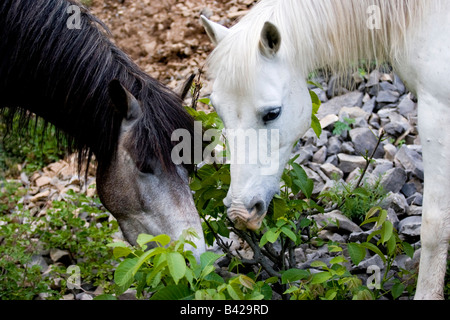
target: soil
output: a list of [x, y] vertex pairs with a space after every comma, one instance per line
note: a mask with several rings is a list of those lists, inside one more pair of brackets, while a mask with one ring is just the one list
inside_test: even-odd
[[[172, 89], [179, 90], [187, 78], [193, 73], [197, 73], [199, 69], [203, 68], [208, 54], [213, 50], [213, 46], [205, 32], [200, 21], [201, 13], [214, 21], [230, 27], [253, 6], [256, 1], [246, 0], [219, 1], [215, 0], [141, 0], [137, 1], [125, 0], [92, 0], [90, 10], [106, 24], [111, 31], [113, 41], [123, 50], [147, 73]], [[202, 94], [208, 93], [209, 82], [203, 78], [205, 88]]]

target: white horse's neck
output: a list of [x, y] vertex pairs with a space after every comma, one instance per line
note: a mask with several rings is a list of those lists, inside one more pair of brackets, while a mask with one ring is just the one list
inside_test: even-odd
[[261, 60], [258, 48], [261, 30], [266, 21], [271, 21], [279, 28], [282, 39], [280, 57], [302, 76], [320, 67], [329, 66], [335, 74], [347, 71], [351, 64], [356, 65], [362, 58], [369, 62], [375, 60], [379, 62], [403, 60], [407, 51], [406, 42], [412, 40], [407, 38], [407, 34], [414, 34], [412, 28], [420, 28], [423, 17], [440, 4], [441, 0], [415, 0], [403, 1], [381, 0], [341, 0], [337, 1], [325, 0], [262, 0], [236, 25], [230, 29], [230, 34], [219, 45], [210, 57], [211, 73], [225, 75], [236, 88], [240, 88], [245, 92], [251, 85], [248, 81], [253, 78], [251, 73], [256, 70]]

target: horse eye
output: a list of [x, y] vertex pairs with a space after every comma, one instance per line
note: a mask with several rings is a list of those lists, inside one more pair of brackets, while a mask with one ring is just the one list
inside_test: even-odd
[[273, 109], [266, 113], [263, 117], [263, 121], [266, 122], [274, 121], [275, 120], [280, 116], [281, 112], [281, 107]]

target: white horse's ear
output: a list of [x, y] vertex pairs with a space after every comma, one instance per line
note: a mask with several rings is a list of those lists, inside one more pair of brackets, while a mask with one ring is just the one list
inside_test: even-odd
[[261, 33], [261, 37], [259, 47], [261, 54], [266, 57], [270, 59], [274, 58], [280, 48], [281, 44], [281, 36], [279, 32], [277, 27], [273, 24], [269, 22], [265, 22], [264, 26]]
[[228, 34], [229, 33], [229, 29], [217, 23], [211, 21], [206, 18], [205, 16], [201, 15], [201, 21], [206, 31], [206, 32], [213, 43], [215, 45], [219, 44]]

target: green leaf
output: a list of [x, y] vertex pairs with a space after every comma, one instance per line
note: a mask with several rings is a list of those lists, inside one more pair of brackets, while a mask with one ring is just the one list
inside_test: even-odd
[[134, 280], [134, 274], [135, 274], [134, 270], [139, 258], [135, 258], [131, 259], [126, 259], [120, 263], [118, 267], [116, 269], [114, 275], [114, 280], [117, 285], [121, 287], [126, 287], [128, 288]]
[[102, 294], [97, 296], [92, 300], [118, 300], [117, 297], [111, 294]]
[[149, 242], [151, 242], [154, 237], [153, 235], [143, 234], [139, 234], [136, 241], [140, 247], [142, 247]]
[[348, 261], [342, 256], [338, 256], [329, 261], [331, 265], [343, 263]]
[[162, 246], [164, 246], [170, 243], [171, 239], [168, 235], [162, 234], [159, 235], [154, 237], [151, 241], [152, 242], [157, 242]]
[[327, 268], [327, 264], [325, 262], [318, 260], [311, 262], [311, 267], [316, 268]]
[[186, 263], [184, 257], [178, 252], [168, 252], [166, 258], [170, 273], [176, 284], [178, 284], [179, 280], [183, 278], [185, 274], [186, 270]]
[[244, 299], [244, 295], [240, 289], [238, 284], [234, 283], [232, 284], [228, 284], [226, 288], [228, 293], [233, 300], [242, 300]]
[[311, 284], [320, 284], [325, 282], [332, 278], [332, 274], [329, 272], [325, 271], [323, 272], [317, 273], [313, 275], [313, 277], [311, 281]]
[[206, 267], [206, 266], [213, 265], [215, 261], [225, 255], [214, 254], [213, 252], [207, 251], [203, 253], [202, 253], [200, 257], [200, 261], [202, 269]]
[[361, 243], [360, 246], [364, 247], [372, 251], [380, 256], [380, 257], [383, 261], [383, 263], [386, 263], [386, 258], [379, 248], [373, 244], [369, 242], [363, 242], [365, 243]]
[[348, 243], [347, 246], [348, 252], [354, 264], [357, 265], [364, 259], [366, 255], [366, 251], [364, 247], [361, 247], [361, 245], [356, 243]]
[[395, 299], [399, 298], [402, 294], [405, 288], [405, 286], [404, 284], [399, 282], [399, 283], [394, 284], [391, 291], [393, 298]]
[[382, 226], [381, 233], [381, 240], [383, 244], [387, 242], [392, 236], [393, 234], [393, 224], [389, 221], [385, 221]]
[[115, 247], [113, 250], [113, 254], [116, 259], [123, 257], [127, 257], [132, 251], [130, 248], [126, 247]]
[[413, 247], [408, 243], [406, 242], [402, 242], [403, 249], [406, 255], [412, 259], [413, 259], [414, 255], [414, 251], [415, 251]]
[[170, 285], [159, 290], [149, 299], [151, 300], [190, 300], [194, 298], [194, 294], [189, 288], [186, 284], [180, 284], [176, 285]]
[[238, 278], [241, 285], [242, 285], [247, 288], [251, 290], [253, 290], [255, 284], [254, 280], [247, 276], [240, 274]]
[[391, 236], [387, 242], [387, 246], [388, 252], [389, 255], [393, 255], [395, 252], [396, 247], [397, 243], [395, 237], [396, 236]]
[[281, 229], [282, 233], [286, 235], [288, 237], [294, 242], [298, 241], [297, 240], [297, 238], [294, 232], [287, 227], [282, 227]]
[[309, 271], [305, 270], [297, 269], [290, 269], [283, 272], [282, 277], [282, 284], [285, 284], [290, 283], [308, 278], [310, 275]]
[[311, 127], [315, 133], [317, 137], [321, 138], [320, 137], [322, 133], [322, 128], [319, 120], [316, 115], [312, 115], [311, 118]]
[[273, 199], [274, 220], [282, 217], [285, 215], [287, 205], [286, 204], [286, 200], [277, 196], [276, 195]]

